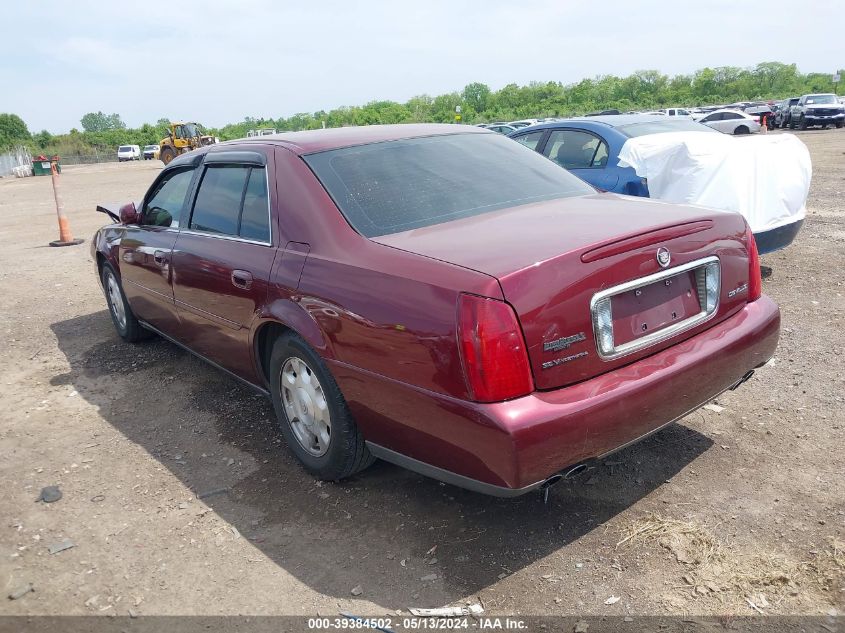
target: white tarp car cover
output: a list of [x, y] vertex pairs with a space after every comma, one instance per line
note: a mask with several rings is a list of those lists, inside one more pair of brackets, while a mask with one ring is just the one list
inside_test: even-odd
[[695, 132], [668, 132], [631, 138], [624, 143], [619, 156], [619, 166], [631, 166], [641, 178], [646, 178], [650, 196], [665, 201], [686, 203], [739, 212], [745, 217], [754, 233], [766, 231], [803, 219], [812, 173], [811, 160], [806, 146], [793, 134], [766, 135], [745, 137]]

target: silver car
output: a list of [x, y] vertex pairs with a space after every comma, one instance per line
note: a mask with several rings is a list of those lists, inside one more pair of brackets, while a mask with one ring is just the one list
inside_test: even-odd
[[723, 133], [740, 135], [759, 132], [761, 128], [760, 123], [753, 117], [739, 110], [727, 109], [721, 109], [710, 113], [698, 120], [698, 121]]

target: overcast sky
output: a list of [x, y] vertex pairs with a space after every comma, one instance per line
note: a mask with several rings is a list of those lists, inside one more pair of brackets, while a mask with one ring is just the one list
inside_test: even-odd
[[433, 95], [462, 89], [467, 83], [480, 80], [496, 90], [509, 83], [553, 80], [568, 83], [602, 74], [625, 75], [639, 69], [656, 69], [668, 74], [689, 73], [704, 66], [752, 66], [761, 61], [796, 63], [802, 72], [830, 72], [845, 65], [845, 42], [839, 0], [709, 0], [676, 2], [643, 0], [572, 2], [562, 0], [462, 2], [457, 0], [299, 2], [250, 0], [227, 2], [180, 0], [33, 2], [15, 0], [4, 7], [0, 31], [0, 111], [20, 114], [33, 133], [45, 128], [56, 134], [80, 126], [80, 117], [90, 111], [118, 112], [130, 127], [162, 118], [196, 120], [212, 127], [239, 121], [246, 116], [276, 117], [383, 99], [402, 101], [421, 93]]

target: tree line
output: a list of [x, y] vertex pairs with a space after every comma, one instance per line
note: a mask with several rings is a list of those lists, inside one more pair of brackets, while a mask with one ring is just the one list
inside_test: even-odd
[[[764, 62], [750, 68], [728, 67], [704, 68], [693, 73], [669, 76], [654, 70], [637, 71], [625, 77], [603, 75], [569, 84], [558, 82], [532, 82], [526, 85], [508, 84], [496, 92], [483, 83], [471, 83], [462, 90], [436, 96], [418, 95], [403, 103], [392, 101], [374, 101], [360, 106], [343, 106], [330, 110], [295, 114], [289, 117], [246, 117], [243, 121], [206, 130], [222, 140], [241, 138], [252, 128], [274, 128], [280, 131], [295, 131], [325, 127], [418, 122], [455, 122], [456, 105], [461, 107], [462, 123], [507, 121], [530, 117], [575, 116], [612, 108], [622, 111], [651, 109], [672, 106], [694, 106], [731, 103], [750, 100], [779, 99], [815, 92], [836, 92], [831, 73], [800, 73], [795, 64]], [[23, 144], [38, 153], [66, 155], [110, 151], [122, 144], [156, 144], [166, 136], [168, 120], [163, 118], [152, 124], [128, 129], [119, 114], [87, 113], [80, 121], [83, 130], [72, 129], [69, 133], [54, 135], [45, 130], [31, 135], [22, 119], [14, 114], [0, 114], [0, 150]]]

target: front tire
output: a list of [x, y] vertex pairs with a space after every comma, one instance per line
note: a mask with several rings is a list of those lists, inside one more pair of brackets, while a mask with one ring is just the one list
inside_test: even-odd
[[806, 130], [808, 126], [808, 123], [805, 117], [803, 115], [799, 121], [799, 129], [802, 130]]
[[175, 158], [176, 154], [172, 148], [167, 147], [162, 149], [160, 155], [160, 159], [164, 164], [166, 166]]
[[838, 121], [835, 123], [835, 127], [837, 128], [841, 128], [845, 125], [845, 121]]
[[149, 337], [151, 333], [141, 326], [131, 309], [125, 296], [119, 278], [110, 264], [104, 264], [101, 273], [102, 284], [113, 323], [120, 337], [131, 344]]
[[364, 440], [333, 377], [319, 356], [304, 340], [294, 333], [288, 333], [275, 340], [269, 366], [270, 393], [279, 426], [288, 446], [307, 471], [319, 479], [335, 481], [349, 477], [371, 465], [374, 459], [366, 447]]

